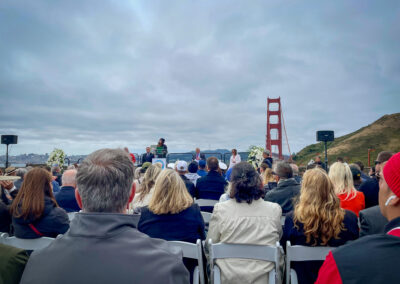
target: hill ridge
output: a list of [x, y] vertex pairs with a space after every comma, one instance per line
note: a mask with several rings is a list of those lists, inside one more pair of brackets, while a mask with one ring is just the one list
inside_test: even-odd
[[[379, 152], [387, 150], [398, 152], [400, 151], [400, 113], [395, 113], [393, 114], [387, 114], [381, 117], [372, 123], [348, 134], [338, 137], [332, 142], [328, 142], [328, 155], [329, 163], [336, 161], [337, 157], [343, 157], [348, 162], [362, 161], [366, 166], [368, 162], [368, 149], [376, 149], [371, 155], [371, 161], [373, 161]], [[305, 165], [311, 159], [315, 157], [315, 155], [324, 153], [324, 144], [320, 142], [305, 147], [292, 158], [300, 165]]]

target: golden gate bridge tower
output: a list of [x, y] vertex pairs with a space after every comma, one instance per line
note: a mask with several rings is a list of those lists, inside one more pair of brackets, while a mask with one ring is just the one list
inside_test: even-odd
[[[282, 142], [283, 138], [282, 128], [283, 128], [289, 152], [289, 155], [291, 155], [289, 144], [287, 137], [286, 129], [284, 121], [283, 114], [280, 97], [276, 98], [271, 98], [267, 97], [267, 121], [266, 144], [266, 148], [270, 151], [272, 156], [272, 146], [276, 146], [278, 153], [277, 153], [280, 160], [283, 160]], [[276, 133], [276, 135], [272, 135], [271, 131]]]

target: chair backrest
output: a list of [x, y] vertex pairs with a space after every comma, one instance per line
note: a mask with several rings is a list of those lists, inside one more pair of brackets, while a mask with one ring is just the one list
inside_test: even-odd
[[201, 211], [201, 214], [206, 225], [207, 224], [210, 222], [210, 221], [212, 214], [213, 213], [205, 212]]
[[176, 246], [182, 249], [183, 253], [183, 257], [194, 259], [198, 260], [198, 267], [195, 269], [193, 277], [193, 282], [194, 284], [198, 283], [205, 284], [204, 268], [202, 254], [202, 250], [201, 241], [199, 238], [196, 243], [196, 244], [186, 242], [178, 241], [169, 241], [170, 245]]
[[195, 199], [195, 203], [199, 205], [200, 207], [213, 206], [217, 203], [218, 203], [218, 200], [204, 199]]
[[[214, 269], [214, 259], [233, 258], [239, 258], [268, 261], [274, 262], [275, 268], [272, 275], [276, 277], [270, 277], [270, 283], [278, 282], [277, 279], [280, 279], [280, 271], [279, 267], [280, 253], [280, 246], [278, 241], [276, 246], [257, 245], [247, 244], [231, 244], [221, 243], [213, 244], [211, 238], [208, 243], [210, 254], [209, 252], [211, 272], [213, 275]], [[218, 269], [216, 278], [214, 274], [212, 277], [215, 283], [220, 283], [219, 274]]]
[[69, 220], [71, 221], [75, 218], [75, 214], [78, 212], [69, 212], [68, 214], [67, 212]]
[[[324, 246], [314, 247], [302, 246], [298, 245], [292, 246], [290, 242], [291, 241], [287, 241], [286, 248], [286, 284], [290, 283], [290, 278], [291, 273], [290, 264], [293, 261], [323, 261], [326, 257], [329, 252], [335, 248]], [[295, 270], [291, 272], [295, 275]]]
[[34, 239], [22, 239], [14, 237], [8, 237], [7, 233], [6, 235], [2, 234], [0, 237], [1, 241], [0, 242], [3, 244], [27, 250], [34, 250], [44, 248], [48, 246], [54, 239], [55, 238], [43, 237], [42, 237]]

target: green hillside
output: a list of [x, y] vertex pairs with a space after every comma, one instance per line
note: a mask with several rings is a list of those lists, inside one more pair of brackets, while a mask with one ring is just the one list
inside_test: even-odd
[[[328, 142], [328, 155], [329, 163], [335, 162], [337, 157], [343, 157], [348, 162], [362, 161], [367, 167], [368, 159], [368, 149], [375, 149], [375, 151], [371, 153], [371, 164], [376, 158], [377, 154], [381, 151], [388, 150], [398, 152], [400, 151], [400, 113], [397, 113], [389, 115], [385, 115], [373, 123], [354, 132], [337, 138], [332, 142]], [[318, 153], [324, 156], [324, 145], [321, 141], [320, 143], [309, 145], [296, 154], [293, 158], [298, 165], [306, 165], [310, 159], [314, 158]]]

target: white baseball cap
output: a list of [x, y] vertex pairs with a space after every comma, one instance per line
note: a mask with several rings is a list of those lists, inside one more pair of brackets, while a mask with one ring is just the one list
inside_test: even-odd
[[227, 169], [227, 165], [225, 163], [221, 162], [219, 162], [219, 168], [222, 170], [226, 170]]
[[188, 170], [188, 165], [186, 161], [178, 161], [176, 167], [177, 170], [181, 172], [184, 172]]

